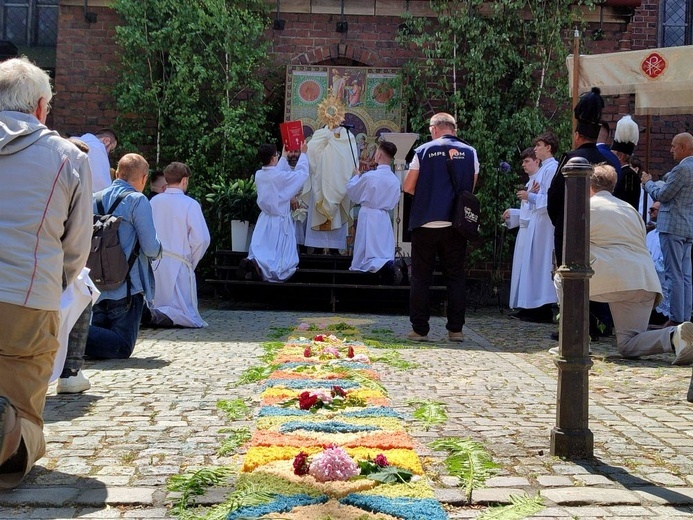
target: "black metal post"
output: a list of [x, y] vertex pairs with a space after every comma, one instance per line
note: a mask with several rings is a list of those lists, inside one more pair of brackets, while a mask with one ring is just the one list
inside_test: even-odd
[[563, 174], [565, 178], [565, 190], [563, 264], [557, 269], [562, 282], [562, 298], [560, 302], [559, 358], [555, 362], [558, 369], [556, 424], [551, 433], [551, 455], [576, 459], [593, 457], [593, 435], [588, 426], [588, 403], [589, 395], [588, 372], [592, 365], [589, 355], [589, 330], [588, 321], [589, 279], [593, 273], [589, 260], [589, 177], [593, 170], [592, 165], [584, 158], [577, 157], [569, 160], [558, 175]]

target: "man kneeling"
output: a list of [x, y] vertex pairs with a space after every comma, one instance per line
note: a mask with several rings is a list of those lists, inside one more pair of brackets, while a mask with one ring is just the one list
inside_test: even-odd
[[353, 202], [362, 206], [359, 211], [354, 246], [353, 257], [350, 270], [366, 272], [379, 273], [382, 283], [390, 285], [396, 282], [394, 259], [395, 246], [392, 222], [389, 212], [394, 208], [400, 199], [401, 189], [400, 183], [390, 166], [397, 151], [396, 146], [390, 142], [384, 142], [379, 145], [374, 157], [378, 165], [376, 169], [354, 175], [347, 185], [347, 193]]
[[[613, 318], [619, 352], [625, 359], [665, 353], [674, 353], [673, 365], [687, 365], [693, 363], [693, 323], [687, 322], [658, 330], [647, 331], [650, 314], [655, 305], [661, 300], [661, 286], [652, 260], [646, 245], [645, 225], [639, 213], [629, 204], [616, 198], [612, 194], [617, 178], [614, 167], [598, 164], [590, 178], [590, 261], [594, 274], [589, 283], [589, 300], [608, 303]], [[560, 276], [556, 275], [555, 281], [560, 295], [562, 290]]]
[[150, 261], [161, 257], [162, 247], [156, 235], [150, 202], [142, 192], [147, 182], [149, 165], [141, 155], [130, 153], [122, 157], [118, 163], [116, 179], [109, 187], [95, 195], [94, 212], [99, 213], [96, 198], [101, 193], [104, 208], [110, 208], [119, 196], [124, 196], [112, 214], [123, 218], [118, 230], [119, 240], [127, 259], [133, 258], [133, 263], [126, 281], [115, 289], [103, 291], [93, 308], [92, 324], [89, 329], [85, 354], [90, 357], [108, 359], [128, 359], [133, 352], [138, 334], [145, 299], [149, 302], [153, 300], [154, 278]]

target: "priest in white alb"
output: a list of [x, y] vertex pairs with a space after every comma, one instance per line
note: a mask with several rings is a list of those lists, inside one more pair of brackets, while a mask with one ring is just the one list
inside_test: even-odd
[[395, 240], [390, 212], [399, 202], [401, 187], [399, 180], [390, 167], [397, 149], [392, 142], [382, 142], [376, 151], [375, 158], [378, 165], [376, 169], [354, 175], [347, 185], [347, 193], [353, 202], [360, 205], [351, 266], [349, 270], [376, 273], [386, 266], [394, 273]]
[[155, 282], [155, 294], [151, 311], [152, 324], [160, 326], [175, 326], [197, 328], [208, 326], [198, 312], [197, 291], [194, 270], [206, 251], [210, 243], [210, 234], [198, 202], [185, 194], [191, 172], [188, 166], [179, 162], [173, 162], [164, 169], [166, 185], [165, 191], [151, 199], [152, 212], [157, 235], [162, 244], [163, 254], [161, 260], [153, 263]]
[[290, 201], [299, 191], [308, 178], [308, 160], [306, 155], [307, 145], [303, 142], [301, 148], [301, 154], [294, 168], [290, 167], [286, 159], [286, 150], [280, 160], [275, 145], [271, 144], [260, 145], [258, 154], [263, 165], [255, 174], [255, 181], [257, 188], [257, 203], [261, 210], [251, 241], [248, 258], [241, 261], [241, 270], [246, 269], [245, 278], [274, 282], [282, 282], [291, 277], [296, 270], [299, 262], [294, 222], [291, 215]]
[[340, 126], [344, 120], [344, 107], [339, 99], [329, 95], [321, 104], [319, 111], [319, 119], [326, 122], [326, 126], [314, 132], [309, 143], [308, 152], [310, 167], [310, 181], [305, 184], [301, 197], [308, 202], [308, 210], [305, 242], [306, 246], [316, 248], [320, 254], [323, 249], [330, 249], [333, 254], [346, 248], [347, 233], [350, 222], [350, 201], [346, 193], [346, 187], [356, 166], [359, 155], [355, 137], [346, 127]]

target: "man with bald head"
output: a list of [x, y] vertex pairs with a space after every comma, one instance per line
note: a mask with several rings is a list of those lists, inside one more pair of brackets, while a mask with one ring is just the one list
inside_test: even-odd
[[150, 262], [161, 257], [162, 247], [155, 230], [150, 202], [143, 193], [148, 177], [149, 165], [141, 155], [131, 153], [123, 156], [118, 163], [116, 178], [110, 186], [94, 195], [94, 213], [103, 214], [98, 207], [99, 196], [104, 208], [109, 208], [121, 196], [121, 201], [112, 214], [123, 218], [118, 230], [118, 236], [125, 255], [131, 262], [132, 267], [126, 281], [116, 289], [103, 291], [93, 309], [93, 317], [87, 342], [86, 355], [96, 358], [109, 359], [128, 359], [134, 350], [145, 300], [152, 304], [154, 292], [154, 277]]
[[652, 176], [645, 172], [640, 176], [645, 190], [655, 201], [661, 202], [657, 223], [663, 257], [665, 274], [669, 289], [669, 301], [670, 305], [669, 320], [664, 326], [676, 326], [690, 319], [693, 301], [692, 284], [691, 249], [693, 242], [693, 136], [689, 133], [680, 133], [673, 138], [671, 148], [672, 157], [679, 163], [668, 173], [664, 175], [665, 181], [652, 182]]

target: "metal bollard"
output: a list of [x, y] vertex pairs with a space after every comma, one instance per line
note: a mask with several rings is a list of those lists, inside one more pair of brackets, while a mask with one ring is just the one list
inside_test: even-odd
[[584, 158], [576, 157], [568, 161], [561, 172], [565, 178], [565, 190], [563, 264], [557, 271], [562, 280], [563, 294], [560, 304], [559, 347], [560, 356], [555, 362], [558, 369], [556, 424], [551, 433], [551, 455], [575, 459], [589, 458], [593, 456], [593, 435], [588, 426], [588, 405], [589, 395], [588, 372], [593, 364], [589, 356], [589, 278], [594, 274], [590, 267], [589, 248], [589, 179], [594, 167]]

